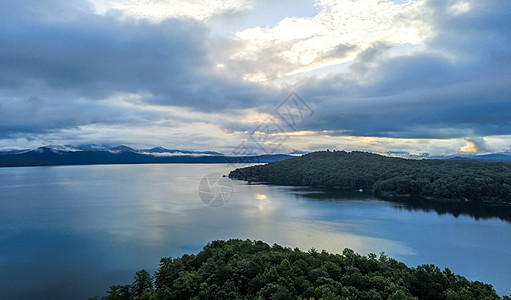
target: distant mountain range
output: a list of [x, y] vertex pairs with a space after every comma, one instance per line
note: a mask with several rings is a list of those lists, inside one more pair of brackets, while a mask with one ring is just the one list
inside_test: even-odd
[[501, 153], [474, 154], [462, 154], [446, 156], [415, 155], [411, 155], [407, 152], [401, 152], [392, 151], [385, 153], [385, 156], [398, 157], [402, 158], [415, 159], [441, 159], [464, 160], [471, 160], [486, 161], [507, 162], [511, 162], [511, 153], [507, 152]]
[[[244, 156], [227, 156], [222, 153], [213, 151], [197, 151], [173, 149], [168, 149], [161, 147], [156, 147], [148, 149], [136, 149], [123, 145], [113, 146], [93, 144], [84, 144], [79, 146], [61, 145], [50, 145], [33, 149], [20, 149], [0, 150], [0, 167], [33, 166], [58, 165], [79, 165], [102, 164], [135, 164], [158, 163], [267, 163], [305, 154], [306, 152], [296, 150], [288, 154], [273, 154], [261, 155], [251, 154]], [[471, 160], [505, 162], [511, 163], [511, 153], [498, 153], [477, 155], [439, 156], [414, 156], [391, 152], [386, 155], [405, 157], [415, 159], [438, 159], [461, 160]]]
[[226, 156], [222, 153], [211, 151], [196, 151], [172, 149], [167, 149], [162, 147], [158, 147], [147, 149], [136, 150], [130, 147], [123, 145], [112, 147], [103, 145], [91, 144], [74, 146], [64, 145], [50, 145], [33, 149], [11, 150], [0, 150], [0, 167], [35, 166], [60, 165], [79, 165], [102, 164], [136, 164], [159, 163], [266, 163], [285, 159], [291, 157], [291, 155], [283, 154], [276, 154], [245, 156]]
[[452, 156], [447, 156], [429, 157], [426, 159], [440, 159], [461, 160], [470, 160], [485, 161], [506, 162], [511, 162], [511, 154], [505, 153], [495, 153], [491, 154], [472, 154], [474, 155], [467, 154]]
[[511, 154], [505, 153], [494, 153], [492, 154], [473, 155], [469, 155], [457, 156], [450, 159], [472, 159], [479, 160], [507, 162], [511, 162]]

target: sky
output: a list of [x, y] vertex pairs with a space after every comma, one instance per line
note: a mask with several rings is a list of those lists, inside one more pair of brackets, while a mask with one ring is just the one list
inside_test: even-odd
[[510, 152], [511, 145], [511, 0], [320, 0], [316, 1], [294, 0], [218, 0], [206, 1], [184, 0], [3, 0], [0, 12], [0, 149], [32, 148], [50, 144], [67, 145], [91, 144], [126, 145], [138, 148], [161, 146], [174, 149], [219, 151], [227, 154], [236, 153], [245, 148], [265, 153], [332, 149], [419, 155], [452, 155], [464, 153]]

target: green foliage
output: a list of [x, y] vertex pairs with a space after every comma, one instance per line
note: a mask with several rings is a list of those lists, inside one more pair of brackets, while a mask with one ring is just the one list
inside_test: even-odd
[[511, 202], [511, 164], [503, 163], [460, 160], [435, 160], [431, 159], [415, 160], [387, 157], [375, 154], [360, 152], [328, 151], [326, 152], [316, 152], [301, 156], [267, 164], [238, 169], [231, 172], [228, 177], [244, 180], [285, 185], [296, 185], [345, 188], [372, 188], [377, 194], [386, 195], [412, 195], [430, 198], [504, 202]]
[[271, 246], [259, 241], [237, 240], [213, 241], [196, 255], [185, 255], [179, 259], [163, 258], [155, 275], [153, 289], [153, 278], [144, 270], [137, 272], [133, 284], [124, 286], [112, 286], [103, 299], [280, 299], [391, 299], [395, 300], [428, 299], [501, 299], [491, 285], [478, 282], [472, 282], [461, 276], [453, 274], [449, 269], [441, 270], [433, 265], [422, 265], [415, 268], [409, 268], [404, 264], [382, 254], [378, 257], [374, 254], [362, 256], [349, 249], [345, 249], [342, 255], [312, 250], [305, 252], [276, 245]]
[[131, 293], [137, 298], [143, 298], [144, 293], [150, 293], [153, 289], [153, 281], [151, 275], [144, 269], [135, 273], [135, 280], [132, 285], [131, 288]]
[[109, 291], [107, 291], [107, 295], [102, 299], [111, 300], [120, 300], [143, 299], [150, 299], [154, 293], [153, 284], [153, 279], [149, 272], [143, 269], [135, 273], [134, 282], [130, 285], [117, 285], [111, 286]]

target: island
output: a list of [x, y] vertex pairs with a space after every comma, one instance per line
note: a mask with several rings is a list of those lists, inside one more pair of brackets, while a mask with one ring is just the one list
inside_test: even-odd
[[229, 177], [235, 179], [279, 185], [308, 186], [333, 188], [362, 189], [372, 189], [375, 194], [383, 196], [414, 196], [432, 200], [493, 202], [504, 204], [511, 204], [511, 164], [502, 162], [492, 162], [467, 159], [408, 159], [384, 156], [371, 153], [355, 151], [351, 152], [341, 151], [320, 151], [267, 164], [240, 168], [230, 172]]
[[277, 244], [272, 246], [260, 241], [233, 239], [227, 241], [217, 240], [206, 245], [202, 251], [195, 255], [186, 254], [178, 258], [162, 258], [158, 269], [153, 276], [145, 270], [137, 271], [132, 283], [125, 285], [113, 285], [101, 299], [301, 299], [498, 299], [511, 300], [508, 296], [500, 297], [490, 284], [469, 280], [446, 269], [442, 270], [434, 265], [426, 264], [411, 268], [383, 253], [379, 254], [360, 255], [349, 249], [344, 249], [343, 254], [333, 254], [313, 249], [306, 252], [300, 250], [283, 247]]

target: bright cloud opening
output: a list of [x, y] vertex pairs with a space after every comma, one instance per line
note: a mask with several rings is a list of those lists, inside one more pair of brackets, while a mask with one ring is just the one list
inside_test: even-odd
[[469, 140], [467, 140], [465, 145], [461, 147], [460, 148], [460, 152], [465, 153], [478, 153], [479, 151], [478, 145], [473, 141]]
[[269, 80], [308, 71], [353, 59], [357, 54], [378, 42], [396, 46], [405, 44], [410, 45], [421, 44], [430, 33], [430, 25], [421, 16], [425, 13], [423, 1], [415, 0], [400, 4], [389, 0], [381, 1], [362, 0], [358, 1], [344, 1], [321, 0], [316, 3], [321, 9], [317, 15], [311, 18], [285, 18], [273, 27], [255, 27], [244, 30], [235, 34], [233, 38], [244, 45], [231, 54], [230, 58], [234, 63], [238, 62], [246, 65], [252, 63], [251, 68], [246, 68], [246, 74], [242, 77], [248, 81], [260, 81]]
[[187, 0], [167, 0], [163, 1], [153, 0], [127, 0], [129, 1], [116, 2], [112, 4], [113, 8], [121, 11], [127, 15], [139, 18], [147, 18], [159, 21], [168, 18], [191, 18], [201, 21], [205, 21], [216, 15], [245, 10], [252, 7], [251, 1], [242, 0], [213, 0], [209, 1]]

